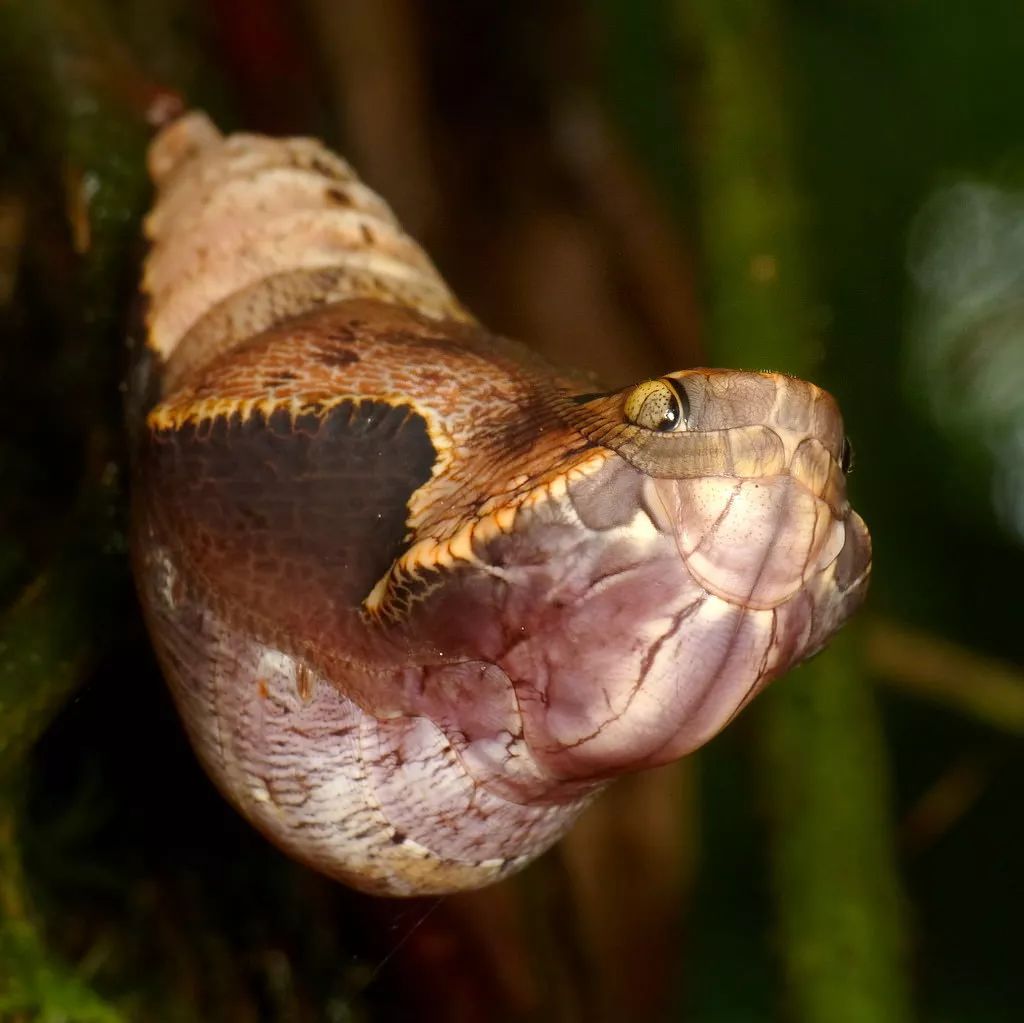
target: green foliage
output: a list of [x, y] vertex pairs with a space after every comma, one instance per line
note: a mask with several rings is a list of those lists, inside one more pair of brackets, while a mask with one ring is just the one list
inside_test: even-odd
[[0, 961], [3, 965], [0, 975], [0, 1019], [36, 1023], [123, 1023], [125, 1017], [97, 996], [82, 980], [66, 969], [55, 964], [33, 928], [23, 921], [0, 920]]

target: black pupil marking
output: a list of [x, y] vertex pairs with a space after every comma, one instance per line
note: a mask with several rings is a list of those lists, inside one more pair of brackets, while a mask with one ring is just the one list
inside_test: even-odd
[[850, 474], [854, 467], [855, 458], [852, 445], [848, 437], [844, 437], [840, 455], [840, 466], [844, 474]]
[[690, 401], [684, 386], [679, 380], [666, 376], [665, 381], [673, 390], [677, 401], [672, 405], [673, 421], [671, 425], [660, 429], [670, 429], [675, 427], [680, 421], [684, 422], [688, 420], [690, 413]]
[[668, 432], [674, 430], [680, 419], [680, 405], [678, 399], [675, 395], [669, 395], [667, 403], [662, 413], [662, 417], [655, 429], [659, 432]]

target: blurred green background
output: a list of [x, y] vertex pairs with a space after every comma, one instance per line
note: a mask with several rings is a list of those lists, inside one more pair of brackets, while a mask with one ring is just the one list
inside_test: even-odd
[[[1024, 8], [1018, 3], [559, 0], [541, 5], [437, 0], [9, 0], [0, 6], [0, 975], [0, 1021], [641, 1020], [989, 1023], [1024, 1017], [1024, 827], [1024, 121]], [[840, 399], [857, 455], [852, 498], [872, 529], [877, 561], [868, 607], [830, 651], [780, 682], [718, 740], [681, 765], [618, 782], [561, 847], [518, 878], [476, 895], [402, 903], [357, 896], [292, 864], [252, 833], [215, 794], [189, 753], [144, 637], [125, 562], [126, 464], [121, 391], [147, 189], [142, 160], [150, 123], [175, 105], [171, 92], [209, 110], [225, 128], [319, 135], [347, 155], [433, 255], [454, 288], [488, 325], [614, 384], [700, 363], [791, 371], [829, 387]]]

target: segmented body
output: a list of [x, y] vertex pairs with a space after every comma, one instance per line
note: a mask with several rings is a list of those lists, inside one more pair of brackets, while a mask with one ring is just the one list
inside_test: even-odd
[[152, 245], [142, 285], [149, 301], [147, 346], [158, 384], [137, 452], [133, 548], [139, 587], [159, 656], [197, 751], [215, 782], [254, 824], [301, 860], [366, 890], [400, 895], [483, 885], [529, 861], [557, 839], [596, 791], [616, 774], [678, 758], [713, 736], [766, 682], [821, 646], [861, 600], [871, 559], [866, 531], [845, 500], [842, 422], [832, 398], [812, 385], [775, 375], [702, 370], [673, 374], [634, 393], [588, 395], [589, 383], [553, 369], [521, 347], [490, 335], [459, 305], [420, 248], [343, 162], [312, 141], [220, 136], [202, 115], [189, 115], [159, 136], [150, 159], [159, 197], [146, 226]]

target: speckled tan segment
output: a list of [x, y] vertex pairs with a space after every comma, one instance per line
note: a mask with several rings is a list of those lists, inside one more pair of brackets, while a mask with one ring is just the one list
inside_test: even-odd
[[[148, 297], [148, 344], [163, 361], [171, 364], [182, 344], [188, 371], [248, 336], [315, 305], [360, 297], [398, 301], [435, 318], [468, 319], [421, 248], [400, 228], [386, 203], [359, 181], [349, 165], [313, 139], [276, 140], [254, 135], [222, 137], [205, 115], [192, 112], [161, 132], [150, 151], [150, 167], [158, 190], [155, 205], [145, 224], [152, 246], [145, 265], [142, 288]], [[179, 381], [185, 373], [177, 369], [171, 382]]]

